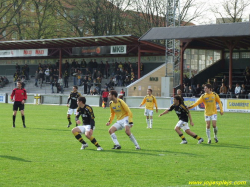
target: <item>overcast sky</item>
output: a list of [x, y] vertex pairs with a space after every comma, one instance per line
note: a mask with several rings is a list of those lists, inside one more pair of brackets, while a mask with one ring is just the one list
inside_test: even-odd
[[[210, 10], [212, 6], [213, 7], [220, 7], [221, 9], [221, 4], [226, 0], [197, 0], [195, 1], [201, 3], [201, 7], [204, 11], [203, 12], [203, 16], [198, 19], [194, 21], [192, 21], [196, 24], [215, 24], [216, 22], [216, 17], [214, 13]], [[243, 21], [249, 21], [250, 7], [249, 5], [244, 11], [243, 17]], [[243, 1], [247, 2], [250, 0], [244, 0]], [[184, 1], [186, 0], [182, 0], [180, 1]], [[221, 17], [217, 15], [219, 18]], [[229, 1], [231, 0], [227, 0]], [[222, 12], [222, 9], [221, 10]]]

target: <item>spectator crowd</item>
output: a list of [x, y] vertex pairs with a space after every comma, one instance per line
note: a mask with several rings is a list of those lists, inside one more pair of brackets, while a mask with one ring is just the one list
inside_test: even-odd
[[190, 79], [185, 75], [184, 74], [183, 84], [183, 88], [182, 95], [185, 97], [200, 97], [203, 93], [204, 95], [204, 88], [205, 84], [211, 84], [213, 89], [212, 91], [218, 94], [222, 98], [241, 98], [245, 99], [246, 98], [250, 98], [250, 68], [246, 67], [241, 77], [242, 80], [238, 80], [238, 81], [243, 83], [237, 83], [233, 86], [234, 85], [229, 85], [229, 82], [227, 77], [225, 74], [222, 78], [221, 76], [220, 82], [217, 81], [217, 78], [214, 78], [212, 82], [209, 78], [207, 82], [201, 85], [197, 83], [197, 80], [195, 80], [195, 76], [193, 74]]
[[[63, 94], [63, 88], [68, 88], [69, 77], [72, 77], [73, 81], [73, 85], [84, 86], [84, 94], [101, 94], [102, 86], [102, 79], [105, 78], [110, 80], [105, 86], [105, 88], [109, 89], [115, 86], [126, 86], [133, 82], [137, 79], [137, 75], [138, 63], [133, 64], [129, 62], [115, 62], [111, 64], [107, 61], [105, 63], [101, 60], [99, 64], [95, 59], [87, 62], [83, 59], [80, 63], [74, 59], [70, 64], [66, 59], [62, 66], [62, 77], [59, 76], [59, 60], [54, 64], [43, 64], [39, 63], [38, 67], [35, 73], [35, 86], [42, 88], [44, 82], [51, 84], [51, 90], [54, 94], [54, 88], [57, 88], [57, 93], [62, 92]], [[144, 64], [140, 64], [141, 76], [144, 70]], [[25, 70], [23, 74], [27, 74]]]

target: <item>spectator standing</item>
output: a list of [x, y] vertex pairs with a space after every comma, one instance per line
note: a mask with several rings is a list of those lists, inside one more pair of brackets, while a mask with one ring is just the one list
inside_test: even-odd
[[201, 93], [201, 89], [200, 84], [197, 84], [195, 91], [195, 95], [196, 97], [200, 97]]
[[110, 66], [108, 62], [109, 61], [106, 61], [105, 68], [105, 72], [106, 80], [109, 76], [109, 72]]
[[226, 87], [224, 82], [222, 82], [222, 86], [220, 88], [220, 96], [221, 98], [225, 98], [225, 96], [227, 93], [227, 87]]
[[37, 82], [38, 84], [39, 75], [38, 71], [36, 69], [35, 76], [35, 86], [38, 87], [38, 85]]
[[44, 77], [44, 73], [43, 70], [39, 70], [39, 87], [42, 88], [43, 81]]
[[107, 105], [108, 97], [109, 93], [107, 89], [105, 89], [102, 94], [102, 100], [104, 103], [104, 107], [105, 109]]
[[87, 91], [88, 86], [87, 82], [88, 84], [88, 79], [86, 75], [83, 80], [84, 91], [84, 95], [85, 94], [89, 93]]
[[61, 76], [60, 76], [58, 80], [57, 88], [57, 92], [58, 94], [61, 90], [62, 95], [64, 91], [63, 86], [63, 80]]
[[76, 85], [77, 85], [77, 69], [74, 69], [74, 71], [72, 75], [73, 77], [73, 84]]
[[241, 92], [241, 88], [237, 82], [235, 89], [235, 94], [236, 98], [239, 98], [239, 96]]
[[193, 73], [190, 80], [192, 91], [193, 89], [193, 94], [195, 92], [196, 88], [196, 83], [195, 78]]
[[241, 89], [240, 94], [240, 98], [246, 98], [247, 92], [246, 88], [244, 84], [243, 83]]
[[45, 78], [46, 83], [51, 81], [49, 80], [50, 78], [50, 72], [48, 67], [45, 71], [46, 80]]
[[227, 92], [227, 97], [232, 98], [234, 97], [234, 90], [232, 86], [230, 84]]
[[213, 86], [213, 90], [211, 91], [218, 93], [218, 83], [216, 78], [214, 78]]
[[63, 87], [68, 88], [68, 77], [69, 77], [67, 69], [66, 69], [63, 75], [64, 79], [64, 82], [65, 86]]

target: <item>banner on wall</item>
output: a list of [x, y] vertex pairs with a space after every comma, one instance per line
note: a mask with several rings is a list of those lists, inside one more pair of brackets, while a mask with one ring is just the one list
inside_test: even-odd
[[48, 56], [48, 49], [23, 49], [21, 50], [0, 50], [0, 57], [25, 57], [25, 56], [27, 57], [31, 56], [35, 57], [40, 56]]
[[99, 55], [110, 54], [110, 46], [94, 46], [92, 47], [76, 47], [72, 48], [72, 55]]
[[244, 99], [227, 99], [226, 106], [226, 107], [225, 111], [234, 112], [250, 112], [250, 100]]
[[[196, 102], [196, 98], [184, 98], [184, 103], [187, 107], [195, 103]], [[171, 106], [173, 103], [173, 98], [171, 98], [170, 103]], [[198, 110], [196, 108], [198, 107], [195, 107], [189, 110]]]
[[0, 103], [6, 103], [6, 94], [4, 93], [0, 93]]

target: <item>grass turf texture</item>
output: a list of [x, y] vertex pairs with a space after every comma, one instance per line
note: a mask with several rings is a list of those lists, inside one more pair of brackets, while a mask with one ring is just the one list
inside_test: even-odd
[[[189, 144], [180, 146], [181, 139], [173, 129], [178, 120], [174, 111], [159, 118], [158, 115], [164, 110], [159, 110], [158, 114], [154, 113], [154, 120], [153, 129], [147, 129], [144, 111], [140, 109], [132, 109], [135, 125], [131, 130], [139, 143], [142, 149], [136, 151], [133, 144], [123, 131], [115, 132], [122, 147], [122, 150], [112, 150], [113, 143], [108, 133], [109, 127], [105, 126], [109, 116], [109, 109], [105, 109], [94, 107], [94, 111], [96, 118], [96, 129], [93, 135], [104, 149], [103, 151], [97, 151], [95, 146], [84, 137], [89, 146], [86, 150], [80, 150], [81, 145], [72, 135], [71, 130], [75, 124], [70, 128], [66, 127], [68, 123], [66, 116], [67, 106], [25, 105], [26, 129], [22, 127], [21, 117], [19, 111], [16, 120], [16, 128], [12, 128], [12, 104], [0, 104], [1, 121], [0, 126], [0, 187], [17, 186], [61, 186], [158, 186], [191, 186], [188, 181], [247, 181], [246, 186], [250, 186], [249, 176], [250, 154], [249, 148], [250, 114], [234, 113], [227, 113], [217, 118], [219, 143], [215, 144], [213, 140], [211, 145], [207, 145], [203, 112], [191, 112], [195, 125], [190, 129], [204, 138], [204, 143], [198, 145], [196, 140], [184, 133]], [[74, 116], [71, 121], [74, 122]]]

